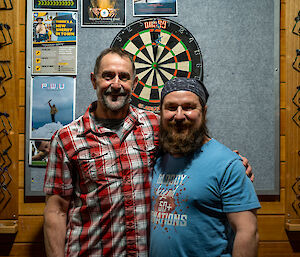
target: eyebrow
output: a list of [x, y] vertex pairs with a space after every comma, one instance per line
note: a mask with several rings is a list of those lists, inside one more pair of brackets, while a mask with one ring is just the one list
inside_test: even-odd
[[104, 77], [109, 76], [113, 78], [117, 75], [115, 74], [118, 74], [119, 78], [123, 78], [130, 79], [131, 77], [129, 73], [128, 72], [124, 72], [116, 73], [113, 71], [103, 71], [102, 73], [102, 77]]

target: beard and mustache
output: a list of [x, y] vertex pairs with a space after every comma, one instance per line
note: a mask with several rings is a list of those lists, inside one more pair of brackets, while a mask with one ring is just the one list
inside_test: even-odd
[[131, 99], [131, 95], [127, 92], [125, 91], [123, 87], [120, 87], [122, 88], [116, 90], [114, 89], [110, 86], [101, 96], [100, 99], [103, 104], [108, 110], [113, 111], [118, 111], [123, 108], [128, 104], [129, 104]]
[[178, 121], [180, 122], [173, 121], [167, 122], [163, 125], [162, 118], [160, 124], [160, 142], [161, 150], [164, 152], [170, 153], [172, 156], [177, 154], [186, 156], [192, 154], [201, 149], [205, 141], [208, 136], [208, 130], [206, 124], [205, 115], [203, 112], [201, 123], [198, 127], [192, 122], [188, 120], [184, 121]]

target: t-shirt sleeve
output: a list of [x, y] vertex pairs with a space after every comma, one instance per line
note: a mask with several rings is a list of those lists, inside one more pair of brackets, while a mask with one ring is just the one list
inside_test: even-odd
[[221, 181], [221, 194], [223, 206], [223, 210], [225, 213], [238, 212], [260, 208], [260, 205], [252, 183], [250, 179], [247, 176], [245, 172], [245, 168], [240, 160], [236, 159], [227, 168]]
[[69, 168], [70, 164], [66, 155], [64, 148], [63, 148], [59, 138], [58, 133], [53, 135], [51, 140], [50, 151], [48, 158], [48, 160], [45, 177], [44, 182], [44, 192], [49, 195], [57, 194], [63, 196], [70, 196], [73, 192], [73, 188], [71, 172]]

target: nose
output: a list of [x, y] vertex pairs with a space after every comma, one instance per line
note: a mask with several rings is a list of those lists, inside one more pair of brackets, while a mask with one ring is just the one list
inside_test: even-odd
[[174, 119], [178, 121], [186, 119], [185, 118], [184, 111], [181, 106], [178, 106], [178, 107], [175, 114]]
[[117, 74], [112, 81], [111, 85], [114, 90], [120, 90], [121, 86], [121, 81], [118, 76]]
[[119, 76], [117, 73], [113, 79], [112, 78], [112, 83], [115, 83], [116, 84], [121, 82], [120, 78], [119, 80]]

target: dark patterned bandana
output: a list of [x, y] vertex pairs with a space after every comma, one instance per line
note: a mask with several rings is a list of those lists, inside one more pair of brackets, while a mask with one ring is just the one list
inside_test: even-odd
[[170, 93], [176, 91], [189, 91], [195, 94], [200, 98], [202, 107], [203, 106], [205, 106], [209, 96], [208, 92], [204, 85], [201, 81], [194, 79], [185, 78], [181, 77], [174, 77], [176, 78], [172, 79], [165, 84], [161, 93], [161, 102], [162, 102], [165, 96]]

